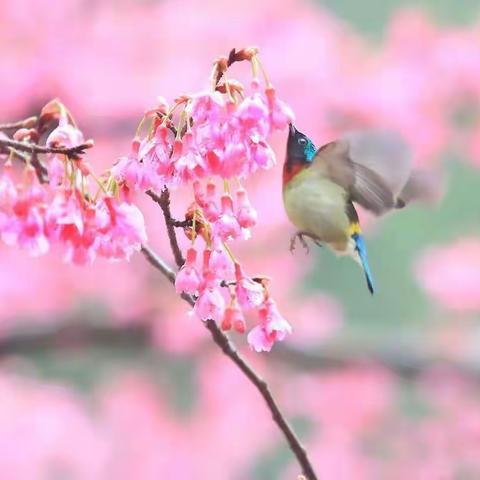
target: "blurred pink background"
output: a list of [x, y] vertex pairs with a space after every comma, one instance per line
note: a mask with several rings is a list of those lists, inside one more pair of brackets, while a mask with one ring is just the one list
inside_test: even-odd
[[[442, 169], [447, 189], [443, 202], [432, 210], [413, 209], [378, 220], [365, 216], [364, 223], [379, 294], [370, 298], [357, 267], [321, 249], [307, 257], [299, 249], [293, 257], [288, 250], [291, 231], [281, 205], [281, 170], [285, 139], [280, 133], [273, 140], [279, 163], [275, 169], [255, 178], [249, 188], [261, 220], [240, 255], [249, 270], [271, 276], [273, 293], [295, 333], [268, 355], [250, 353], [243, 336], [233, 338], [268, 382], [303, 441], [321, 479], [479, 479], [480, 408], [478, 382], [480, 363], [480, 215], [474, 195], [480, 185], [480, 9], [466, 0], [455, 4], [470, 11], [469, 22], [445, 22], [435, 16], [452, 8], [450, 1], [426, 2], [422, 10], [392, 1], [387, 17], [377, 18], [377, 27], [363, 25], [359, 11], [370, 8], [375, 19], [374, 2], [348, 7], [304, 0], [221, 2], [122, 0], [2, 1], [0, 13], [0, 123], [33, 115], [50, 99], [57, 96], [70, 108], [87, 137], [96, 139], [88, 157], [99, 172], [127, 152], [140, 116], [161, 95], [169, 99], [207, 87], [212, 60], [235, 47], [256, 45], [280, 96], [294, 109], [299, 127], [321, 145], [347, 129], [365, 126], [394, 128], [406, 136], [419, 166]], [[300, 471], [257, 392], [219, 351], [170, 286], [137, 255], [129, 264], [97, 261], [92, 267], [81, 268], [65, 265], [57, 251], [37, 260], [1, 245], [0, 292], [0, 479], [207, 479], [211, 480], [294, 479]], [[160, 212], [146, 200], [141, 200], [151, 244], [171, 262]], [[174, 192], [174, 209], [180, 214], [186, 201], [181, 191]]]

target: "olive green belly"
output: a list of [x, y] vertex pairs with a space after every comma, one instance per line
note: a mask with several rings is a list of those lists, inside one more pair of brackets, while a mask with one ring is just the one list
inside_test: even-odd
[[342, 251], [347, 248], [349, 237], [348, 232], [350, 223], [346, 213], [346, 192], [340, 187], [327, 179], [316, 177], [309, 179], [295, 177], [284, 189], [283, 194], [285, 209], [290, 220], [299, 230], [310, 234], [329, 244], [336, 250]]

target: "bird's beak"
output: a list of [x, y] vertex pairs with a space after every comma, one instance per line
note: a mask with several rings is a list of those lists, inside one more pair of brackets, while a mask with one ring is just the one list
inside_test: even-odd
[[289, 123], [289, 135], [294, 136], [296, 133], [297, 132], [293, 124], [291, 123]]

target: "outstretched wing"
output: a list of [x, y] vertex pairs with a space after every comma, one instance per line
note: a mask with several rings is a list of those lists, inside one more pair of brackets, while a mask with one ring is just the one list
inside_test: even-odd
[[330, 179], [344, 188], [349, 192], [351, 200], [378, 215], [396, 207], [397, 203], [397, 197], [405, 186], [411, 173], [411, 160], [408, 148], [399, 135], [393, 132], [381, 131], [367, 131], [363, 132], [353, 132], [338, 140], [321, 147], [317, 152], [314, 159], [313, 166]]
[[404, 187], [397, 198], [396, 208], [401, 208], [410, 203], [416, 201], [428, 204], [435, 204], [440, 200], [444, 192], [444, 180], [440, 172], [425, 171], [419, 170], [413, 171]]

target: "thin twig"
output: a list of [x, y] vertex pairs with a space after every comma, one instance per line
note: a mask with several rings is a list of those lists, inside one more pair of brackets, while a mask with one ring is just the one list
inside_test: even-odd
[[[273, 419], [285, 436], [291, 449], [301, 466], [303, 472], [309, 480], [316, 480], [317, 478], [312, 466], [309, 460], [305, 449], [296, 435], [291, 426], [285, 418], [277, 404], [267, 384], [241, 356], [225, 334], [220, 329], [214, 320], [207, 320], [204, 325], [209, 330], [214, 341], [221, 349], [225, 355], [230, 358], [255, 386], [262, 396], [272, 414]], [[175, 274], [173, 270], [147, 246], [142, 246], [142, 251], [148, 262], [156, 268], [174, 284], [175, 279]], [[196, 302], [192, 296], [183, 294], [182, 297], [192, 308]]]
[[8, 151], [25, 164], [30, 163], [34, 169], [39, 182], [42, 184], [48, 183], [48, 172], [47, 168], [44, 164], [38, 157], [38, 156], [35, 152], [30, 155], [24, 152], [21, 152], [10, 147], [8, 147]]
[[141, 250], [147, 260], [152, 266], [160, 271], [171, 283], [175, 283], [175, 272], [154, 252], [146, 245], [142, 245]]
[[[204, 325], [209, 330], [213, 340], [218, 345], [225, 355], [229, 357], [246, 376], [257, 389], [263, 398], [272, 415], [273, 419], [284, 435], [304, 474], [308, 480], [318, 480], [313, 467], [303, 446], [278, 406], [267, 384], [242, 357], [228, 338], [221, 330], [214, 320], [207, 320]], [[165, 187], [160, 196], [151, 191], [146, 193], [161, 207], [163, 213], [172, 251], [178, 268], [182, 266], [184, 262], [178, 243], [175, 230], [171, 223], [170, 199], [169, 190]], [[148, 261], [174, 284], [176, 274], [149, 248], [143, 245], [142, 252]], [[182, 298], [193, 307], [195, 300], [192, 296], [183, 294]]]
[[42, 161], [38, 158], [38, 154], [37, 152], [33, 152], [30, 160], [31, 164], [34, 168], [39, 182], [43, 184], [48, 183], [48, 172], [47, 168]]
[[170, 194], [168, 189], [165, 186], [160, 195], [149, 189], [146, 193], [161, 207], [164, 217], [171, 248], [177, 266], [180, 267], [184, 264], [184, 259], [178, 243], [175, 231], [174, 220], [171, 214], [170, 205]]
[[26, 119], [20, 121], [8, 123], [0, 124], [0, 131], [14, 130], [22, 128], [29, 128], [34, 126], [37, 121], [37, 116], [33, 116]]
[[90, 140], [82, 144], [72, 147], [53, 147], [43, 146], [32, 143], [14, 140], [7, 138], [0, 137], [0, 150], [3, 146], [6, 149], [11, 148], [25, 152], [41, 154], [55, 153], [59, 154], [63, 154], [73, 159], [78, 159], [85, 151], [93, 146], [93, 141]]
[[189, 219], [183, 220], [178, 220], [172, 219], [171, 222], [170, 222], [173, 227], [178, 228], [183, 228], [183, 229], [194, 226], [193, 225], [193, 221]]

